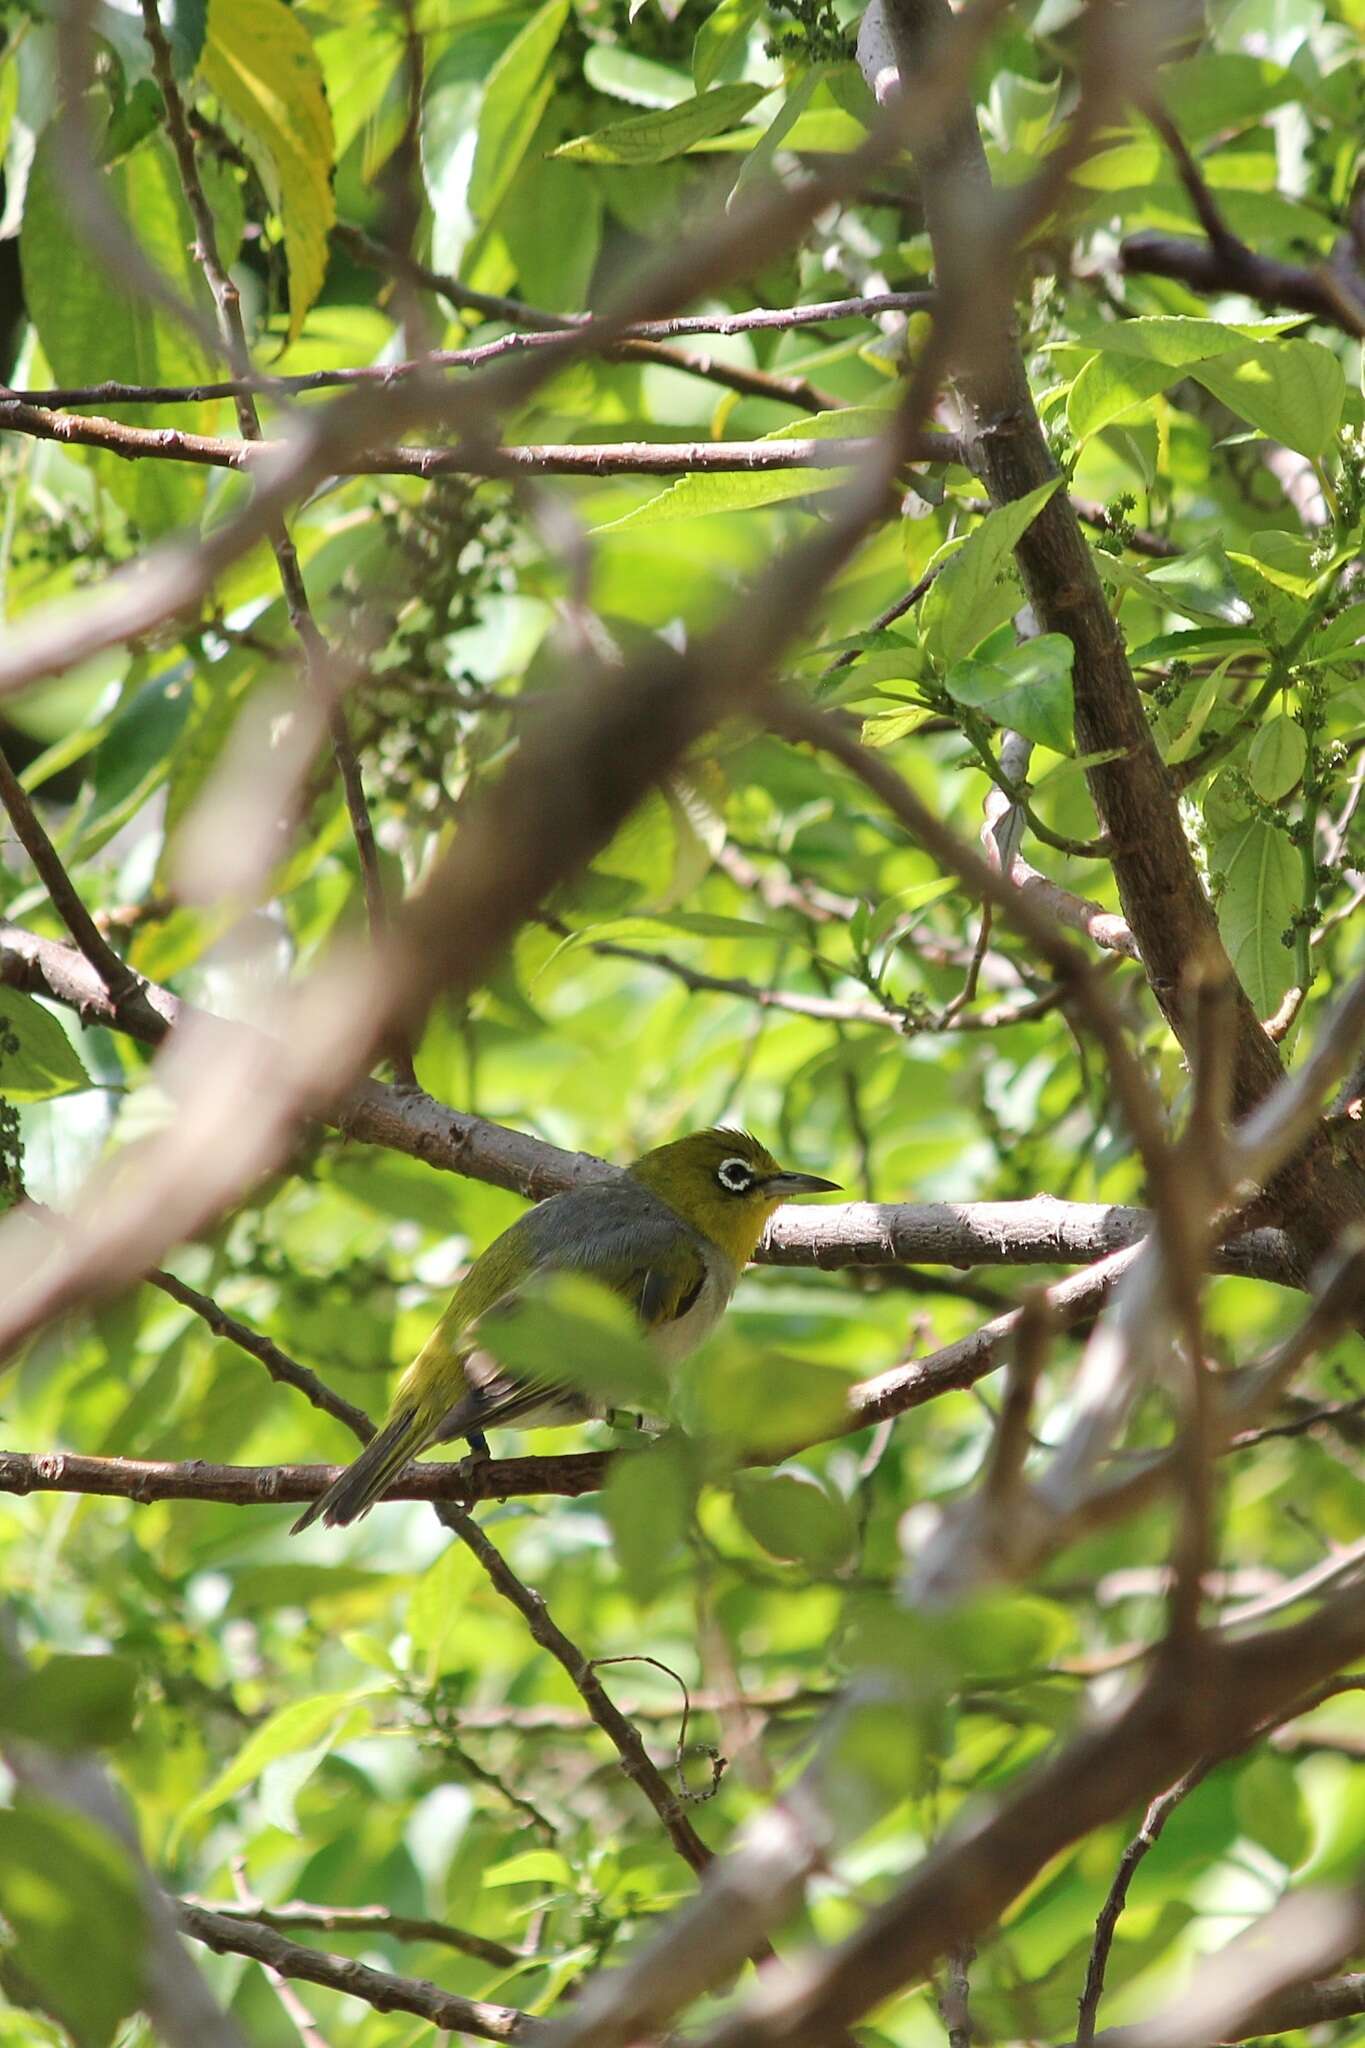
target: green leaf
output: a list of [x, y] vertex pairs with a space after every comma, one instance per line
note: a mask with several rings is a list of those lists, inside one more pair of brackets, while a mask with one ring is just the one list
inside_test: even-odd
[[1210, 653], [1225, 657], [1266, 652], [1262, 642], [1251, 629], [1233, 627], [1197, 627], [1159, 635], [1132, 650], [1129, 657], [1131, 667], [1142, 668], [1175, 660], [1191, 660]]
[[1314, 544], [1307, 536], [1270, 530], [1251, 535], [1244, 550], [1230, 552], [1229, 561], [1249, 568], [1260, 578], [1295, 598], [1306, 598], [1312, 594], [1321, 574], [1320, 566], [1316, 560]]
[[1071, 750], [1073, 710], [1072, 685], [1073, 645], [1065, 635], [1046, 634], [1020, 644], [992, 661], [960, 660], [952, 666], [944, 682], [954, 701], [985, 711], [998, 726], [1012, 729], [1060, 754]]
[[1075, 378], [1067, 398], [1067, 421], [1073, 435], [1080, 442], [1144, 403], [1185, 374], [1184, 369], [1139, 357], [1102, 353], [1092, 357]]
[[761, 12], [762, 0], [722, 0], [698, 30], [693, 42], [692, 65], [694, 85], [699, 95], [730, 73], [738, 76], [746, 57], [750, 33]]
[[1160, 95], [1169, 117], [1187, 139], [1216, 134], [1261, 118], [1267, 111], [1294, 96], [1300, 88], [1292, 72], [1266, 58], [1231, 52], [1204, 52], [1162, 67]]
[[664, 1442], [641, 1452], [616, 1458], [610, 1468], [602, 1503], [626, 1589], [635, 1601], [646, 1605], [660, 1593], [681, 1550], [694, 1493], [684, 1444]]
[[921, 610], [921, 634], [926, 650], [946, 668], [972, 651], [983, 635], [977, 623], [989, 592], [1016, 545], [1037, 514], [1059, 488], [1062, 480], [1055, 477], [1023, 497], [990, 511], [961, 546], [948, 557], [923, 602]]
[[1174, 705], [1162, 713], [1158, 728], [1163, 742], [1163, 753], [1168, 765], [1178, 765], [1190, 757], [1219, 698], [1227, 668], [1225, 661], [1184, 690]]
[[289, 284], [289, 340], [295, 339], [322, 286], [328, 259], [328, 239], [336, 217], [331, 185], [334, 143], [330, 112], [313, 40], [300, 17], [280, 0], [211, 0], [201, 75], [241, 131], [249, 156], [283, 225]]
[[37, 1000], [11, 988], [0, 987], [0, 1097], [16, 1102], [37, 1102], [91, 1087], [89, 1075], [59, 1020]]
[[1298, 906], [1300, 864], [1296, 851], [1283, 832], [1255, 818], [1216, 841], [1210, 854], [1211, 866], [1226, 878], [1217, 905], [1219, 924], [1234, 969], [1261, 1017], [1272, 1016], [1293, 981], [1294, 958], [1282, 939]]
[[1189, 368], [1206, 360], [1239, 350], [1247, 342], [1274, 338], [1285, 328], [1300, 323], [1292, 316], [1272, 322], [1220, 322], [1201, 317], [1155, 315], [1114, 322], [1102, 327], [1086, 329], [1061, 346], [1071, 348], [1078, 344], [1102, 353], [1136, 358], [1173, 367]]
[[112, 820], [119, 822], [180, 766], [177, 744], [196, 708], [193, 680], [187, 663], [166, 669], [141, 688], [126, 694], [96, 751], [93, 764], [91, 801], [80, 822], [82, 847], [87, 848], [96, 829]]
[[660, 1365], [627, 1302], [608, 1286], [575, 1273], [556, 1273], [482, 1319], [479, 1326], [480, 1340], [498, 1360], [523, 1379], [543, 1376], [546, 1359], [554, 1359], [554, 1378], [586, 1392], [604, 1405], [630, 1408], [656, 1415], [666, 1412], [667, 1392]]
[[316, 1695], [294, 1701], [275, 1712], [249, 1737], [232, 1762], [182, 1810], [174, 1830], [173, 1841], [178, 1843], [184, 1833], [241, 1791], [257, 1782], [272, 1763], [307, 1752], [315, 1764], [327, 1750], [369, 1725], [371, 1715], [362, 1695], [350, 1691]]
[[557, 1852], [549, 1849], [533, 1849], [523, 1851], [485, 1870], [480, 1881], [484, 1887], [499, 1887], [525, 1883], [536, 1883], [572, 1887], [574, 1874], [566, 1859]]
[[[111, 377], [137, 383], [191, 384], [222, 374], [222, 368], [170, 313], [152, 305], [142, 293], [123, 289], [104, 262], [94, 260], [71, 228], [70, 205], [59, 156], [64, 140], [50, 128], [38, 144], [30, 170], [20, 249], [26, 304], [56, 380], [67, 385]], [[192, 254], [195, 232], [170, 146], [158, 135], [98, 173], [104, 197], [171, 290], [211, 325], [212, 309], [201, 271]], [[149, 538], [193, 520], [204, 494], [203, 480], [176, 464], [146, 461], [127, 463], [109, 453], [80, 456]], [[132, 425], [211, 431], [214, 411], [204, 404], [165, 407], [112, 406], [109, 415]]]
[[1247, 344], [1234, 354], [1194, 365], [1191, 374], [1232, 411], [1270, 437], [1311, 458], [1319, 458], [1338, 433], [1345, 397], [1345, 376], [1337, 357], [1326, 346], [1312, 341], [1280, 339], [1267, 344]]
[[53, 1748], [71, 1750], [109, 1745], [123, 1740], [131, 1730], [137, 1683], [137, 1668], [129, 1659], [111, 1655], [85, 1655], [57, 1653], [36, 1670], [23, 1672], [12, 1681], [0, 1684], [0, 1726]]
[[1256, 1755], [1238, 1771], [1234, 1796], [1235, 1810], [1244, 1833], [1291, 1871], [1303, 1862], [1313, 1844], [1313, 1827], [1291, 1760], [1266, 1750]]
[[1243, 623], [1248, 607], [1234, 579], [1229, 560], [1220, 540], [1210, 539], [1177, 559], [1162, 562], [1147, 571], [1098, 551], [1092, 556], [1102, 580], [1142, 595], [1149, 602], [1199, 623], [1211, 618], [1238, 621], [1244, 634], [1251, 630]]
[[468, 198], [471, 209], [478, 219], [490, 220], [511, 185], [543, 113], [554, 83], [546, 72], [567, 17], [569, 0], [546, 0], [499, 57], [485, 83]]
[[596, 175], [553, 160], [528, 160], [501, 204], [497, 223], [516, 269], [520, 292], [537, 306], [564, 313], [581, 311], [587, 303], [588, 290], [602, 245], [603, 200]]
[[751, 1346], [722, 1337], [711, 1341], [683, 1370], [681, 1395], [678, 1404], [689, 1435], [706, 1439], [737, 1456], [748, 1450], [779, 1455], [797, 1445], [838, 1433], [847, 1423], [848, 1373], [785, 1353], [775, 1347], [756, 1354]]
[[671, 108], [620, 121], [562, 144], [553, 154], [576, 162], [630, 166], [656, 165], [675, 158], [702, 141], [734, 126], [757, 101], [765, 96], [765, 89], [757, 84], [720, 85]]
[[857, 1537], [848, 1504], [827, 1490], [812, 1474], [800, 1468], [789, 1467], [777, 1472], [744, 1472], [736, 1475], [731, 1483], [736, 1509], [749, 1535], [774, 1556], [802, 1563], [817, 1571], [832, 1571], [848, 1561]]
[[766, 178], [770, 180], [775, 176], [773, 167], [775, 155], [791, 135], [814, 93], [823, 81], [823, 67], [811, 66], [787, 94], [781, 107], [741, 166], [726, 204], [731, 208], [746, 191], [753, 189]]
[[1225, 837], [1243, 825], [1251, 814], [1251, 805], [1242, 785], [1244, 774], [1235, 767], [1228, 767], [1215, 777], [1204, 796], [1202, 806], [1206, 827], [1210, 835], [1216, 839]]
[[69, 1810], [28, 1799], [0, 1814], [0, 1910], [14, 1937], [7, 1951], [9, 1994], [27, 1984], [36, 2003], [59, 2019], [80, 2048], [106, 2048], [123, 2020], [137, 2008], [144, 1994], [145, 1905], [126, 1851], [108, 1832]]
[[1252, 787], [1265, 802], [1274, 803], [1291, 791], [1301, 779], [1307, 760], [1307, 740], [1302, 727], [1289, 717], [1281, 715], [1269, 719], [1255, 734], [1249, 750], [1247, 771]]
[[693, 96], [695, 83], [685, 73], [651, 59], [639, 56], [616, 44], [593, 44], [587, 54], [583, 68], [585, 80], [599, 92], [634, 104], [656, 109], [672, 107]]
[[713, 472], [685, 475], [656, 496], [631, 511], [591, 529], [593, 536], [717, 514], [754, 510], [837, 488], [855, 473], [850, 468], [832, 467], [752, 472]]

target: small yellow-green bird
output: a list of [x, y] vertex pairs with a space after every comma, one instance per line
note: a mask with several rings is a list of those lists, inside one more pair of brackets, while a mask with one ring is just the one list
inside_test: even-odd
[[475, 1344], [479, 1319], [512, 1302], [538, 1274], [575, 1271], [608, 1286], [629, 1302], [666, 1365], [681, 1360], [699, 1345], [719, 1320], [771, 1214], [789, 1196], [837, 1190], [837, 1182], [783, 1168], [755, 1137], [720, 1127], [695, 1133], [645, 1154], [616, 1179], [555, 1195], [521, 1216], [476, 1259], [429, 1338], [398, 1384], [386, 1424], [345, 1471], [296, 1521], [296, 1532], [320, 1517], [329, 1525], [346, 1525], [364, 1514], [407, 1462], [434, 1443], [464, 1436], [476, 1453], [487, 1455], [486, 1428], [496, 1425], [566, 1422], [597, 1412], [583, 1394], [552, 1379], [518, 1380]]

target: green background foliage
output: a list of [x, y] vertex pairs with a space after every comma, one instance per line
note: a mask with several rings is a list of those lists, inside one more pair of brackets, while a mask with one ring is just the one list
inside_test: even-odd
[[[694, 1884], [567, 1681], [423, 1505], [386, 1505], [355, 1530], [287, 1537], [294, 1509], [33, 1494], [0, 1510], [4, 1581], [34, 1670], [0, 1693], [7, 1731], [100, 1749], [134, 1810], [146, 1856], [174, 1891], [230, 1901], [235, 1867], [258, 1897], [435, 1916], [506, 1946], [502, 1962], [374, 1932], [310, 1937], [452, 1990], [543, 2013], [588, 1970], [626, 1958]], [[415, 1051], [420, 1084], [441, 1101], [617, 1161], [706, 1122], [742, 1120], [789, 1160], [871, 1200], [1142, 1200], [1141, 1174], [1099, 1061], [1024, 944], [996, 923], [977, 1000], [945, 1027], [980, 932], [981, 910], [840, 771], [759, 732], [722, 728], [561, 892], [469, 1002], [439, 1002]], [[1170, 1518], [1161, 1508], [1073, 1545], [1034, 1586], [935, 1620], [901, 1613], [894, 1594], [918, 1505], [954, 1497], [981, 1469], [996, 1401], [989, 1384], [769, 1469], [740, 1469], [746, 1450], [823, 1434], [846, 1386], [969, 1331], [1036, 1274], [765, 1270], [746, 1276], [725, 1329], [680, 1374], [669, 1441], [616, 1464], [604, 1495], [485, 1507], [480, 1522], [587, 1656], [656, 1659], [708, 1697], [753, 1696], [750, 1712], [694, 1711], [687, 1738], [728, 1758], [695, 1826], [719, 1850], [801, 1766], [827, 1694], [870, 1670], [883, 1691], [841, 1730], [842, 1852], [778, 1947], [838, 1938], [969, 1802], [1006, 1789], [1106, 1691], [1117, 1655], [1158, 1635]], [[474, 290], [578, 314], [736, 195], [857, 147], [871, 113], [844, 7], [432, 0], [415, 8], [422, 78], [412, 93], [402, 9], [386, 0], [216, 0], [177, 12], [176, 50], [223, 256], [234, 263], [257, 364], [277, 376], [395, 360], [413, 336], [462, 347], [508, 327], [364, 266], [333, 224], [386, 233], [402, 187], [422, 256]], [[1019, 319], [1036, 397], [1092, 542], [1236, 970], [1263, 1018], [1312, 973], [1290, 1054], [1358, 960], [1358, 820], [1330, 846], [1361, 759], [1359, 349], [1325, 328], [1115, 267], [1119, 237], [1197, 227], [1167, 150], [1137, 113], [1107, 128], [1021, 270]], [[575, 684], [574, 605], [622, 652], [705, 629], [772, 555], [817, 522], [839, 468], [557, 481], [548, 486], [589, 547], [585, 589], [536, 498], [460, 478], [337, 478], [291, 519], [310, 599], [328, 638], [373, 650], [348, 706], [392, 894], [416, 888], [545, 696]], [[6, 702], [1, 733], [79, 888], [140, 973], [221, 1014], [248, 1019], [364, 921], [358, 860], [328, 759], [309, 778], [256, 895], [191, 893], [182, 826], [243, 753], [268, 750], [298, 663], [273, 559], [263, 546], [235, 564], [198, 617]], [[966, 469], [925, 470], [840, 576], [788, 670], [971, 837], [1008, 727], [1034, 743], [1028, 860], [1067, 889], [1119, 908], [1073, 739], [1070, 642], [1020, 638], [1012, 547], [1037, 504], [990, 510]], [[376, 1416], [464, 1266], [520, 1209], [505, 1191], [314, 1129], [284, 1172], [173, 1257], [176, 1271]], [[1266, 255], [1312, 262], [1331, 249], [1351, 188], [1361, 133], [1360, 0], [1216, 0], [1159, 85], [1233, 229]], [[352, 1440], [182, 1306], [138, 1286], [34, 1339], [3, 1388], [8, 1448], [257, 1465], [347, 1459]], [[1140, 1871], [1109, 1968], [1106, 2023], [1145, 2011], [1185, 1964], [1296, 1884], [1357, 1869], [1365, 1811], [1346, 1760], [1362, 1724], [1347, 1698], [1289, 1750], [1260, 1749], [1213, 1771]], [[655, 360], [580, 360], [506, 422], [516, 444], [862, 436], [875, 432], [922, 337], [920, 318], [866, 317], [704, 341], [696, 352], [774, 380], [759, 396]], [[53, 117], [55, 30], [43, 7], [9, 7], [0, 91], [7, 204], [26, 304], [7, 370], [11, 384], [190, 383], [221, 372], [194, 338], [91, 255], [67, 224]], [[0, 1911], [9, 1937], [0, 2043], [136, 2041], [140, 1902], [106, 1836], [24, 1798], [0, 1814]], [[3, 447], [5, 615], [84, 591], [173, 532], [214, 529], [243, 497], [232, 474], [9, 437]], [[60, 1207], [91, 1164], [175, 1114], [144, 1048], [12, 989], [0, 990], [0, 1091], [16, 1106], [28, 1192]], [[1263, 1592], [1360, 1532], [1359, 1423], [1254, 1446], [1221, 1468], [1219, 1598]], [[1095, 1918], [1128, 1829], [1112, 1826], [1057, 1860], [978, 1946], [973, 2012], [989, 2037], [1069, 2040]], [[189, 222], [136, 18], [99, 9], [98, 186], [150, 263], [207, 317]], [[891, 177], [724, 294], [725, 311], [927, 285], [928, 237]], [[1020, 0], [980, 67], [980, 113], [996, 178], [1020, 183], [1061, 136], [1076, 14], [1066, 0]], [[1246, 1363], [1294, 1319], [1294, 1299], [1262, 1282], [1216, 1281], [1209, 1340], [1223, 1363]], [[1177, 1124], [1188, 1076], [1137, 965], [1118, 963], [1111, 986]], [[670, 1770], [682, 1697], [656, 1664], [606, 1672]], [[424, 2039], [426, 2024], [308, 1989], [327, 2040], [367, 2048]], [[204, 1960], [254, 2043], [296, 2038], [257, 1965]], [[2, 915], [52, 937], [62, 928], [17, 849], [4, 849]], [[232, 433], [228, 401], [96, 408], [135, 425]], [[883, 2008], [863, 2038], [906, 2048], [942, 2037], [924, 1988]], [[1355, 1338], [1317, 1359], [1300, 1391], [1313, 1404], [1361, 1394]], [[1076, 1344], [1059, 1344], [1035, 1421], [1046, 1440], [1064, 1420]], [[939, 562], [929, 597], [887, 627], [871, 622]], [[1131, 1443], [1164, 1441], [1170, 1415], [1153, 1400]], [[780, 378], [813, 387], [815, 412], [780, 396]], [[712, 1764], [693, 1746], [684, 1780], [704, 1791]]]

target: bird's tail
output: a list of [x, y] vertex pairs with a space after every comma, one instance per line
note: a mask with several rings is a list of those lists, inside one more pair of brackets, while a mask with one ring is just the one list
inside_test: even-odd
[[405, 1464], [430, 1442], [430, 1430], [422, 1423], [417, 1407], [402, 1409], [366, 1446], [348, 1468], [309, 1506], [293, 1525], [291, 1533], [298, 1533], [320, 1518], [329, 1526], [347, 1525], [366, 1513]]

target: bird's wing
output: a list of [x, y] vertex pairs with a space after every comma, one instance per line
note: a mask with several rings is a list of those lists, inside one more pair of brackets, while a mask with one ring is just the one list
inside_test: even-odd
[[[648, 1331], [685, 1316], [701, 1294], [709, 1273], [705, 1242], [676, 1216], [637, 1187], [596, 1186], [555, 1197], [524, 1215], [475, 1265], [413, 1368], [414, 1377], [428, 1355], [457, 1343], [465, 1356], [467, 1385], [441, 1422], [440, 1435], [446, 1438], [508, 1422], [565, 1401], [566, 1391], [551, 1376], [515, 1377], [496, 1368], [491, 1360], [471, 1355], [471, 1342], [486, 1319], [512, 1312], [537, 1278], [556, 1272], [575, 1272], [599, 1281], [628, 1301]], [[575, 1412], [570, 1393], [565, 1413]]]

